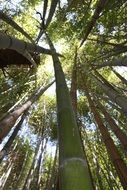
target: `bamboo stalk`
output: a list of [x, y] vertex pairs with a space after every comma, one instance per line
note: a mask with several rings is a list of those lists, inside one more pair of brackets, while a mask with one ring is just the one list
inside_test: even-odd
[[10, 130], [14, 125], [19, 116], [25, 112], [42, 94], [54, 83], [54, 81], [44, 87], [43, 86], [36, 91], [23, 105], [16, 109], [11, 113], [8, 115], [2, 120], [1, 119], [0, 126], [0, 141], [7, 135]]
[[78, 190], [76, 189], [85, 190], [93, 190], [92, 185], [89, 173], [87, 164], [83, 151], [79, 133], [76, 120], [74, 114], [68, 89], [65, 80], [64, 74], [58, 57], [56, 53], [56, 51], [51, 41], [48, 36], [46, 34], [48, 42], [52, 52], [52, 57], [54, 65], [55, 74], [56, 80], [56, 86], [57, 102], [58, 116], [58, 120], [59, 148], [59, 184], [60, 190]]
[[96, 122], [98, 126], [102, 136], [102, 138], [104, 142], [108, 152], [115, 167], [118, 175], [120, 179], [122, 185], [124, 189], [125, 190], [126, 190], [127, 186], [127, 168], [123, 160], [120, 156], [116, 147], [115, 146], [113, 141], [109, 134], [108, 130], [107, 129], [104, 125], [100, 117], [98, 112], [97, 111], [93, 101], [92, 100], [90, 96], [88, 88], [86, 84], [84, 84], [84, 87], [87, 98], [92, 112], [94, 116]]

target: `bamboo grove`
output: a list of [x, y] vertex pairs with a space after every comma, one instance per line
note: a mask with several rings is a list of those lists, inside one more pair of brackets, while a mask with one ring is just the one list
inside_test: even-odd
[[95, 190], [126, 190], [127, 188], [127, 119], [127, 79], [126, 75], [127, 69], [127, 25], [126, 21], [127, 9], [127, 2], [124, 0], [119, 1], [117, 0], [51, 0], [25, 0], [9, 1], [3, 0], [0, 4], [0, 106], [0, 190], [7, 190]]

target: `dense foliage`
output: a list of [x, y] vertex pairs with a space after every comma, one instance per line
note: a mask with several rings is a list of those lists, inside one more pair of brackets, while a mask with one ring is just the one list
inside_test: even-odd
[[[3, 124], [4, 119], [8, 125], [10, 116], [26, 103], [37, 93], [37, 89], [48, 84], [55, 78], [51, 56], [54, 56], [51, 46], [46, 37], [45, 31], [53, 42], [62, 66], [66, 80], [67, 85], [69, 89], [73, 108], [83, 149], [83, 153], [87, 163], [92, 185], [96, 190], [118, 190], [127, 189], [127, 162], [126, 158], [127, 144], [127, 132], [126, 125], [127, 121], [126, 117], [127, 113], [127, 82], [126, 73], [127, 59], [126, 55], [127, 49], [127, 27], [126, 23], [127, 7], [127, 2], [124, 0], [119, 1], [93, 0], [53, 0], [49, 1], [31, 0], [27, 1], [23, 0], [11, 1], [4, 0], [0, 6], [0, 34], [7, 35], [26, 42], [25, 46], [23, 51], [18, 50], [15, 60], [12, 52], [9, 56], [3, 56], [2, 50], [0, 53], [0, 131], [5, 130]], [[59, 104], [58, 97], [56, 102], [55, 87], [54, 83], [45, 93], [33, 100], [32, 105], [22, 112], [18, 117], [14, 125], [10, 125], [7, 133], [4, 138], [0, 136], [1, 143], [0, 146], [0, 190], [56, 190], [61, 189], [59, 186], [59, 168], [59, 152], [63, 152], [59, 144], [60, 139], [59, 124], [57, 117], [61, 111], [58, 107]], [[33, 47], [37, 45], [47, 49], [51, 49], [50, 53], [41, 53], [35, 48], [32, 52], [27, 49], [28, 43], [32, 43]], [[11, 48], [14, 40], [10, 40], [8, 48], [2, 48], [5, 52]], [[76, 149], [76, 145], [70, 142], [69, 149]], [[56, 79], [56, 84], [62, 78], [58, 73], [60, 79]], [[69, 129], [65, 133], [71, 137]], [[21, 60], [17, 59], [20, 52]], [[15, 22], [8, 22], [8, 18]], [[0, 43], [2, 44], [2, 38], [0, 35]], [[65, 85], [62, 92], [66, 92]], [[26, 65], [24, 61], [24, 56], [27, 61]], [[66, 100], [61, 96], [61, 101]], [[88, 187], [83, 187], [84, 190]], [[3, 13], [6, 15], [4, 18]]]

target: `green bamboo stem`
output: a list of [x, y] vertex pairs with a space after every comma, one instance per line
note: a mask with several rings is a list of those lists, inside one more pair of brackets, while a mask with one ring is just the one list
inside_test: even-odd
[[4, 48], [13, 49], [21, 53], [21, 54], [25, 54], [27, 50], [28, 51], [31, 52], [35, 52], [47, 54], [51, 55], [51, 51], [48, 49], [46, 49], [44, 48], [31, 43], [26, 42], [15, 38], [5, 34], [6, 33], [0, 33], [0, 48]]
[[78, 190], [76, 189], [85, 190], [93, 190], [92, 185], [89, 173], [87, 164], [83, 151], [79, 133], [71, 101], [68, 89], [66, 83], [63, 71], [58, 57], [56, 53], [56, 51], [51, 41], [48, 36], [46, 34], [48, 42], [52, 52], [52, 55], [54, 66], [56, 81], [57, 106], [58, 112], [58, 121], [59, 149], [59, 184], [60, 190]]

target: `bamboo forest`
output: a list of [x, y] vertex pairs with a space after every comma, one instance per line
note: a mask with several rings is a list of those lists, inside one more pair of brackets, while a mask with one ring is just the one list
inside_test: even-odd
[[127, 0], [0, 0], [0, 190], [127, 190], [127, 100]]

